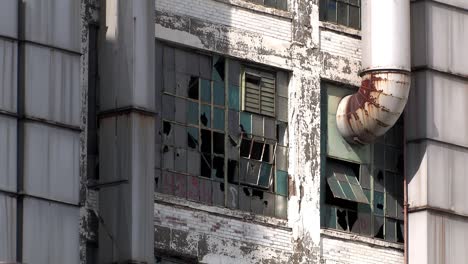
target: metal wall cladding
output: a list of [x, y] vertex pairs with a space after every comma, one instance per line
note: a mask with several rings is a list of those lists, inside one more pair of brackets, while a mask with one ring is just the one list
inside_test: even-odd
[[461, 218], [451, 218], [446, 215], [439, 215], [425, 211], [409, 213], [409, 239], [408, 243], [409, 255], [409, 263], [426, 263], [430, 264], [443, 263], [465, 263], [468, 258], [468, 242], [466, 238], [468, 235], [468, 223]]
[[17, 186], [16, 176], [17, 178], [17, 172], [16, 168], [17, 164], [17, 123], [16, 119], [4, 116], [0, 116], [0, 189], [11, 191], [16, 191]]
[[431, 2], [420, 2], [412, 5], [412, 31], [416, 34], [412, 42], [412, 60], [413, 66], [428, 66], [439, 70], [462, 75], [468, 75], [468, 48], [468, 35], [466, 31], [468, 27], [468, 13], [446, 6]]
[[412, 157], [407, 160], [407, 175], [410, 175], [408, 181], [408, 198], [409, 204], [413, 207], [424, 206], [428, 205], [434, 207], [441, 208], [454, 211], [460, 214], [468, 215], [468, 205], [466, 202], [468, 199], [468, 182], [466, 178], [466, 173], [468, 170], [468, 150], [459, 147], [451, 146], [440, 143], [429, 141], [422, 143], [411, 143], [407, 145], [408, 157]]
[[411, 140], [414, 139], [429, 138], [466, 147], [468, 147], [468, 120], [465, 113], [468, 113], [468, 81], [463, 81], [462, 79], [434, 72], [418, 72], [413, 74], [412, 88], [410, 94], [407, 106], [406, 117], [406, 130], [407, 138]]
[[31, 45], [26, 45], [26, 64], [25, 97], [25, 110], [27, 115], [72, 125], [80, 126], [80, 107], [80, 57], [71, 55], [58, 51]]
[[77, 204], [79, 195], [79, 133], [72, 131], [48, 126], [37, 123], [25, 123], [24, 181], [24, 185], [26, 193], [57, 200]]
[[4, 194], [0, 193], [0, 257], [0, 261], [11, 262], [15, 263], [16, 259], [16, 227], [17, 221], [16, 217], [17, 213], [16, 206], [16, 198], [13, 198]]
[[[0, 109], [12, 112], [17, 112], [17, 102], [17, 42], [9, 40], [0, 39], [0, 58], [2, 62], [0, 65]], [[0, 12], [0, 18], [2, 15], [0, 10]], [[4, 2], [0, 2], [0, 7], [2, 3]], [[0, 25], [2, 23], [0, 20]]]
[[52, 0], [24, 0], [25, 18], [25, 37], [26, 39], [67, 49], [79, 52], [80, 50], [81, 37], [80, 26], [80, 1], [70, 0], [62, 0], [58, 1]]
[[79, 242], [79, 208], [30, 198], [24, 198], [23, 237], [23, 263], [29, 263], [46, 264], [79, 263], [79, 251], [80, 247]]
[[2, 35], [16, 38], [17, 34], [17, 24], [18, 18], [17, 20], [18, 9], [17, 4], [18, 6], [18, 1], [16, 0], [4, 0], [0, 1], [0, 35]]

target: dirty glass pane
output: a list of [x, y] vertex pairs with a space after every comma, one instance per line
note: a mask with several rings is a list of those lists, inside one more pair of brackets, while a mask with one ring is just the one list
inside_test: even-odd
[[239, 209], [245, 211], [250, 211], [251, 207], [251, 201], [252, 189], [247, 187], [240, 187], [239, 190]]
[[165, 46], [164, 45], [163, 52], [163, 66], [165, 70], [175, 71], [175, 49], [171, 47]]
[[233, 209], [237, 209], [239, 205], [239, 186], [228, 184], [227, 197], [227, 207]]
[[205, 79], [210, 79], [211, 77], [211, 57], [203, 55], [199, 55], [200, 71], [200, 77], [204, 78]]
[[186, 173], [187, 171], [187, 154], [185, 149], [178, 148], [176, 149], [175, 150], [175, 159], [174, 170], [179, 172]]
[[401, 197], [402, 198], [397, 198], [397, 218], [401, 220], [404, 219], [404, 213], [403, 198]]
[[362, 203], [370, 203], [364, 194], [362, 189], [360, 185], [350, 184], [352, 185], [350, 185], [353, 190], [353, 192], [355, 195], [357, 199], [356, 201]]
[[276, 123], [274, 119], [266, 118], [264, 118], [264, 137], [271, 139], [276, 139]]
[[268, 188], [270, 186], [270, 182], [271, 176], [272, 165], [271, 165], [267, 163], [262, 163], [261, 166], [259, 179], [258, 184], [260, 186]]
[[327, 180], [328, 185], [334, 197], [343, 199], [347, 199], [346, 195], [345, 194], [337, 180], [333, 177], [328, 177]]
[[187, 60], [188, 52], [184, 51], [185, 50], [176, 49], [175, 52], [175, 70], [179, 72], [186, 72], [187, 70], [187, 66], [186, 64]]
[[345, 182], [340, 182], [340, 185], [345, 195], [347, 200], [356, 201], [358, 201], [357, 197], [355, 196], [351, 187], [349, 183]]
[[225, 72], [225, 58], [223, 57], [217, 56], [213, 56], [214, 64], [213, 66], [212, 77], [213, 80], [216, 81], [224, 82]]
[[213, 107], [214, 112], [213, 115], [213, 128], [224, 131], [225, 119], [225, 114], [224, 109]]
[[326, 214], [324, 226], [331, 228], [336, 228], [336, 208], [331, 206], [325, 206], [324, 213]]
[[327, 21], [334, 22], [338, 21], [337, 20], [336, 15], [336, 8], [337, 10], [336, 4], [336, 0], [328, 0], [327, 11]]
[[163, 83], [164, 91], [168, 93], [173, 94], [175, 93], [176, 81], [176, 75], [175, 71], [172, 71], [164, 70], [163, 77]]
[[200, 166], [200, 176], [204, 177], [211, 178], [212, 170], [211, 159], [211, 155], [206, 153], [202, 153], [201, 155]]
[[263, 214], [267, 216], [274, 216], [275, 212], [275, 199], [276, 199], [274, 194], [266, 192], [264, 192], [263, 203], [264, 207]]
[[186, 111], [187, 113], [186, 106], [186, 100], [182, 98], [175, 98], [175, 121], [182, 123], [186, 123]]
[[262, 199], [263, 201], [264, 192], [260, 190], [256, 189], [252, 189], [251, 211], [252, 212], [256, 214], [263, 214], [264, 206]]
[[374, 223], [373, 227], [374, 227], [373, 231], [374, 237], [384, 239], [384, 217], [374, 216]]
[[173, 96], [167, 95], [163, 95], [163, 101], [164, 103], [162, 107], [162, 118], [164, 119], [173, 121], [175, 118], [175, 99]]
[[385, 166], [385, 155], [384, 157], [385, 146], [380, 144], [374, 144], [374, 166], [375, 166], [379, 168], [384, 168]]
[[387, 171], [386, 173], [385, 171], [385, 192], [393, 194], [395, 194], [395, 182], [398, 175]]
[[380, 169], [376, 169], [375, 168], [373, 177], [374, 181], [374, 189], [378, 191], [384, 191], [384, 171]]
[[238, 138], [240, 133], [239, 118], [239, 112], [235, 111], [229, 110], [228, 115], [228, 131], [230, 135], [231, 135], [236, 139]]
[[349, 6], [349, 27], [355, 28], [356, 29], [360, 29], [360, 9], [357, 7], [353, 6]]
[[240, 62], [230, 59], [229, 62], [229, 83], [236, 86], [239, 86], [240, 76]]
[[184, 126], [179, 125], [177, 124], [173, 124], [174, 130], [174, 145], [177, 147], [183, 148], [187, 148], [187, 128]]
[[198, 103], [193, 102], [191, 101], [187, 101], [187, 123], [195, 125], [198, 125], [199, 115]]
[[211, 131], [203, 129], [201, 131], [201, 151], [205, 153], [211, 153]]
[[284, 97], [288, 97], [288, 89], [289, 79], [289, 75], [288, 73], [283, 71], [279, 71], [276, 76], [276, 90], [278, 95]]
[[248, 113], [244, 112], [241, 112], [240, 115], [240, 124], [242, 132], [249, 134], [253, 133], [252, 132], [252, 115]]
[[192, 99], [198, 100], [199, 98], [199, 78], [196, 76], [191, 76], [190, 79], [188, 91], [188, 97]]
[[213, 132], [213, 151], [215, 154], [219, 154], [223, 155], [224, 153], [224, 135], [223, 133]]
[[167, 121], [164, 121], [163, 124], [162, 139], [164, 144], [167, 145], [174, 145], [174, 131], [173, 124]]
[[186, 72], [193, 75], [197, 75], [198, 77], [200, 69], [199, 68], [199, 55], [193, 52], [187, 52], [186, 61]]
[[211, 127], [211, 106], [202, 104], [201, 107], [200, 118], [200, 122], [203, 126], [207, 127]]
[[360, 185], [364, 188], [370, 189], [370, 170], [369, 166], [365, 165], [361, 165], [360, 168], [360, 180], [359, 178]]
[[187, 178], [185, 175], [174, 173], [174, 195], [175, 195], [182, 198], [186, 198], [187, 192]]
[[162, 172], [161, 185], [162, 193], [167, 194], [174, 194], [174, 178], [173, 173], [165, 171]]
[[198, 149], [199, 132], [198, 128], [190, 127], [188, 127], [187, 130], [187, 144], [190, 149]]
[[262, 137], [263, 135], [263, 117], [258, 115], [252, 115], [252, 134], [258, 136]]
[[328, 10], [327, 9], [327, 0], [320, 0], [319, 5], [319, 20], [322, 21], [326, 21], [326, 15]]
[[279, 9], [287, 11], [287, 0], [277, 0], [276, 8], [277, 7]]
[[178, 73], [176, 73], [176, 93], [178, 96], [187, 97], [188, 95], [189, 85], [191, 78], [191, 76], [186, 74]]
[[200, 174], [200, 153], [196, 151], [189, 151], [191, 150], [187, 151], [187, 172], [192, 175], [199, 176]]
[[227, 171], [228, 181], [230, 183], [238, 183], [239, 181], [239, 165], [237, 160], [233, 160], [229, 159], [228, 162], [228, 173]]
[[359, 185], [359, 181], [357, 180], [356, 176], [352, 174], [351, 175], [349, 174], [344, 175], [346, 176], [347, 180], [350, 184]]
[[272, 141], [266, 140], [265, 143], [264, 152], [262, 157], [262, 161], [270, 163], [273, 163], [274, 159], [275, 145], [276, 145], [274, 141]]
[[235, 110], [239, 110], [239, 101], [240, 103], [239, 96], [239, 87], [235, 85], [230, 85], [229, 88], [229, 108]]
[[212, 184], [211, 180], [203, 179], [199, 179], [199, 192], [200, 202], [210, 205], [212, 204]]
[[240, 181], [242, 182], [246, 182], [246, 177], [248, 165], [248, 160], [246, 159], [241, 158], [240, 160], [239, 177]]
[[245, 180], [248, 183], [253, 184], [257, 184], [259, 176], [259, 173], [261, 164], [262, 163], [251, 160], [250, 160], [247, 167], [247, 172]]
[[[264, 5], [270, 7], [276, 8], [276, 4], [277, 0], [268, 0], [264, 0]], [[281, 0], [278, 0], [279, 1]]]
[[211, 103], [211, 82], [208, 80], [204, 79], [200, 79], [200, 91], [201, 95], [200, 97], [201, 101], [209, 103]]
[[228, 136], [228, 145], [227, 154], [230, 159], [237, 160], [239, 159], [239, 151], [238, 147], [239, 143], [235, 140], [237, 139], [233, 139], [232, 136]]
[[384, 193], [382, 192], [374, 191], [374, 214], [382, 216], [384, 215]]
[[370, 236], [371, 234], [372, 225], [371, 224], [371, 214], [367, 212], [358, 212], [358, 219], [359, 229], [359, 233], [363, 235]]
[[199, 189], [200, 185], [198, 177], [191, 176], [187, 176], [187, 199], [198, 202], [200, 200], [199, 193]]
[[282, 97], [277, 96], [276, 103], [276, 116], [279, 121], [288, 122], [288, 98]]
[[224, 106], [225, 102], [225, 96], [224, 92], [225, 90], [224, 83], [222, 82], [214, 82], [213, 85], [213, 102], [214, 104]]
[[286, 219], [287, 215], [287, 197], [278, 195], [276, 195], [275, 206], [275, 216], [281, 218]]
[[288, 163], [287, 156], [287, 147], [279, 146], [277, 146], [276, 149], [276, 165], [277, 169], [285, 171], [289, 170], [287, 165]]
[[285, 146], [288, 144], [287, 123], [278, 123], [277, 128], [278, 136], [277, 140], [279, 145]]
[[288, 174], [286, 171], [276, 170], [276, 193], [281, 195], [286, 196], [288, 195]]
[[397, 224], [396, 220], [392, 219], [386, 218], [385, 225], [385, 239], [388, 241], [396, 242], [396, 224]]
[[213, 165], [212, 176], [216, 178], [221, 180], [224, 179], [224, 158], [222, 157], [214, 156], [213, 161]]
[[341, 2], [337, 2], [337, 20], [338, 24], [344, 25], [346, 26], [348, 25], [347, 20], [348, 22], [348, 5], [345, 3]]
[[174, 168], [174, 148], [170, 146], [163, 146], [163, 169], [173, 170]]

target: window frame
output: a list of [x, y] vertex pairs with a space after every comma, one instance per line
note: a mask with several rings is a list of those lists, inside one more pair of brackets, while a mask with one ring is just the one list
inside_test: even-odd
[[[357, 30], [361, 30], [362, 24], [361, 0], [319, 0], [319, 20], [325, 22], [331, 23], [342, 26], [350, 28]], [[339, 10], [339, 5], [345, 5], [346, 9], [346, 22], [340, 21]], [[358, 17], [356, 23], [352, 23], [351, 18], [351, 8], [357, 8], [357, 12]], [[329, 10], [330, 3], [335, 3], [334, 14], [334, 18], [329, 18], [330, 8]]]

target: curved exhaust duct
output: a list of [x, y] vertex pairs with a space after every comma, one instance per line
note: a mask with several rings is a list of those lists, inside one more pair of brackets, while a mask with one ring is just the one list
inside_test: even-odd
[[336, 118], [338, 130], [347, 141], [354, 144], [367, 144], [372, 142], [378, 137], [386, 133], [396, 122], [400, 116], [406, 104], [410, 88], [410, 0], [362, 0], [362, 27], [363, 59], [362, 63], [363, 69], [361, 73], [362, 81], [361, 87], [357, 93], [344, 97], [339, 104]]

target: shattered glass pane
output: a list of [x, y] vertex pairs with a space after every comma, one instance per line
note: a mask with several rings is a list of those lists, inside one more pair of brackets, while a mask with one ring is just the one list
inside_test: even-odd
[[370, 236], [371, 234], [371, 214], [368, 212], [358, 212], [358, 216], [359, 230], [360, 234]]
[[378, 191], [384, 191], [384, 171], [379, 169], [375, 169], [374, 172], [374, 189]]
[[240, 107], [239, 92], [239, 87], [234, 85], [230, 85], [229, 90], [229, 108], [238, 111]]
[[259, 179], [258, 184], [259, 186], [266, 187], [266, 188], [270, 186], [271, 173], [272, 165], [271, 165], [267, 163], [262, 163], [261, 166]]
[[194, 149], [198, 149], [199, 132], [198, 128], [190, 127], [188, 127], [187, 130], [187, 144], [189, 148]]
[[225, 120], [225, 114], [224, 109], [214, 107], [213, 120], [213, 128], [220, 130], [224, 130]]
[[384, 215], [384, 193], [382, 192], [374, 191], [374, 214], [382, 216]]
[[250, 156], [250, 152], [252, 140], [250, 140], [246, 138], [242, 138], [240, 148], [240, 156], [243, 157], [249, 158]]
[[165, 121], [163, 123], [163, 128], [162, 139], [164, 144], [169, 145], [174, 145], [174, 139], [173, 124], [169, 122]]
[[251, 134], [252, 132], [252, 115], [248, 113], [244, 112], [241, 112], [240, 115], [240, 123], [241, 129], [243, 133]]
[[224, 134], [216, 132], [213, 132], [213, 151], [215, 154], [219, 154], [224, 155]]
[[200, 122], [203, 126], [207, 127], [211, 127], [211, 107], [208, 105], [206, 105], [202, 104], [201, 107], [200, 118]]
[[213, 159], [213, 176], [216, 178], [220, 179], [224, 179], [224, 158], [222, 157], [215, 156]]
[[213, 85], [213, 102], [214, 104], [224, 106], [225, 102], [225, 97], [224, 90], [225, 92], [224, 83], [220, 82], [214, 82]]
[[201, 101], [209, 103], [211, 103], [211, 84], [209, 80], [201, 79], [200, 78], [201, 82], [200, 87], [201, 97]]
[[192, 102], [193, 101], [188, 101], [187, 104], [187, 121], [189, 124], [198, 125], [199, 115], [198, 103]]
[[348, 214], [348, 221], [349, 231], [353, 232], [358, 233], [360, 232], [360, 228], [359, 224], [357, 220], [358, 220], [357, 212], [348, 210], [347, 212]]
[[347, 231], [348, 230], [348, 226], [347, 213], [345, 209], [337, 209], [336, 213], [337, 217], [337, 227], [339, 230], [343, 230]]
[[215, 81], [217, 81], [224, 82], [225, 74], [225, 58], [223, 57], [217, 56], [213, 56], [214, 63], [213, 68], [213, 73], [212, 71], [213, 77], [211, 78]]
[[288, 174], [286, 171], [276, 170], [276, 193], [281, 194], [279, 195], [287, 196], [288, 194]]
[[373, 231], [374, 233], [374, 237], [377, 238], [384, 239], [384, 217], [374, 216], [374, 227]]
[[397, 227], [396, 225], [397, 231], [396, 229], [397, 242], [402, 243], [404, 243], [404, 237], [403, 233], [404, 227], [404, 222], [400, 220], [401, 221], [397, 221]]

